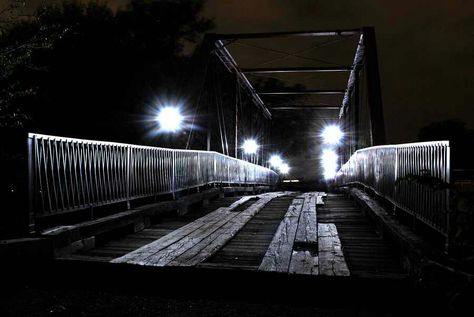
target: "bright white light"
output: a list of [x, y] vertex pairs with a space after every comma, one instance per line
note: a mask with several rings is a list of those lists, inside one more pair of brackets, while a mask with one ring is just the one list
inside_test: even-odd
[[254, 154], [257, 152], [258, 146], [257, 142], [256, 141], [252, 139], [249, 139], [245, 141], [242, 147], [243, 147], [244, 152], [247, 154]]
[[279, 172], [282, 174], [287, 174], [289, 172], [290, 168], [288, 164], [284, 163], [282, 163], [279, 168]]
[[327, 179], [332, 179], [335, 177], [337, 170], [337, 163], [338, 157], [334, 150], [326, 149], [324, 149], [321, 158], [322, 163], [324, 178]]
[[160, 109], [156, 119], [160, 125], [160, 129], [166, 132], [174, 132], [178, 131], [181, 127], [183, 121], [183, 117], [178, 107], [167, 106]]
[[322, 132], [321, 135], [323, 139], [324, 143], [331, 144], [338, 144], [341, 140], [343, 136], [343, 133], [339, 127], [340, 126], [335, 125], [332, 125], [325, 127]]
[[272, 155], [269, 161], [269, 162], [272, 167], [279, 168], [282, 164], [283, 163], [281, 157], [278, 155]]

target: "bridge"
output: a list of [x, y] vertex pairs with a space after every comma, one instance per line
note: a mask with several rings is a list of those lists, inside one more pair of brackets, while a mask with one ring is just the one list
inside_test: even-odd
[[[302, 167], [292, 165], [293, 172], [286, 175], [267, 163], [274, 148], [261, 146], [253, 155], [246, 155], [239, 146], [243, 138], [238, 135], [239, 107], [235, 105], [235, 150], [230, 152], [226, 133], [224, 108], [220, 107], [218, 138], [221, 142], [221, 153], [212, 150], [213, 131], [211, 122], [207, 128], [206, 150], [191, 150], [194, 130], [190, 134], [186, 150], [53, 136], [33, 133], [28, 134], [28, 211], [23, 214], [25, 235], [2, 246], [18, 255], [47, 260], [48, 265], [77, 270], [94, 268], [105, 274], [127, 271], [155, 274], [168, 281], [173, 276], [182, 276], [203, 283], [226, 272], [236, 284], [242, 276], [264, 280], [271, 285], [287, 277], [303, 283], [315, 282], [321, 285], [358, 285], [347, 289], [352, 291], [365, 284], [406, 286], [422, 266], [421, 262], [435, 253], [440, 264], [448, 256], [453, 243], [453, 213], [450, 192], [450, 146], [448, 141], [386, 145], [381, 92], [374, 30], [370, 28], [348, 30], [239, 34], [207, 34], [201, 47], [202, 69], [198, 74], [208, 74], [194, 79], [195, 87], [207, 90], [202, 98], [212, 97], [209, 69], [219, 63], [236, 81], [235, 96], [243, 94], [253, 103], [252, 115], [258, 117], [262, 126], [259, 140], [273, 145], [271, 123], [277, 113], [315, 113], [321, 123], [338, 125], [345, 135], [341, 142], [330, 146], [336, 153], [334, 175], [324, 178], [324, 172], [318, 156], [305, 159], [294, 155], [293, 161], [302, 163]], [[232, 53], [239, 44], [251, 45], [255, 40], [293, 40], [304, 38], [327, 38], [331, 41], [350, 39], [356, 45], [348, 65], [314, 66], [243, 67]], [[270, 90], [255, 86], [250, 77], [256, 74], [289, 74], [301, 76], [309, 73], [323, 76], [336, 73], [345, 77], [345, 86], [328, 89], [279, 88]], [[329, 96], [337, 102], [323, 104], [309, 100], [311, 96]], [[323, 153], [325, 146], [321, 140], [315, 145], [317, 154]], [[302, 55], [296, 50], [292, 57]]]

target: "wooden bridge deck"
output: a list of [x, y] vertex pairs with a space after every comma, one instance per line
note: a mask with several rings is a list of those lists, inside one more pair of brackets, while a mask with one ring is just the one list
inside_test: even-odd
[[236, 236], [213, 256], [200, 265], [206, 267], [241, 268], [257, 270], [262, 261], [265, 254], [281, 221], [293, 199], [294, 195], [275, 198], [271, 201], [254, 217], [248, 222]]
[[328, 195], [323, 205], [316, 206], [316, 202], [323, 203], [317, 193], [307, 194], [285, 192], [277, 194], [273, 193], [256, 196], [232, 197], [219, 198], [208, 205], [181, 217], [170, 215], [161, 219], [150, 227], [138, 232], [115, 237], [108, 235], [97, 238], [97, 246], [89, 251], [62, 257], [66, 259], [136, 264], [156, 266], [196, 266], [208, 268], [218, 268], [271, 271], [301, 274], [322, 275], [351, 275], [365, 277], [405, 277], [391, 245], [377, 235], [375, 229], [354, 202], [340, 195]]
[[66, 258], [82, 260], [107, 262], [131, 252], [143, 246], [153, 242], [211, 212], [219, 208], [229, 206], [242, 197], [225, 197], [210, 201], [209, 205], [203, 206], [193, 212], [180, 216], [175, 213], [170, 214], [166, 214], [161, 217], [151, 226], [139, 232], [126, 234], [119, 232], [114, 232], [111, 234], [100, 237], [97, 241], [97, 246], [91, 250], [69, 256]]
[[352, 276], [371, 277], [383, 277], [402, 278], [406, 276], [401, 267], [400, 261], [394, 251], [394, 247], [383, 238], [377, 234], [375, 227], [364, 214], [354, 201], [341, 195], [335, 194], [329, 194], [325, 199], [325, 204], [318, 207], [318, 223], [335, 223], [343, 249], [344, 255]]

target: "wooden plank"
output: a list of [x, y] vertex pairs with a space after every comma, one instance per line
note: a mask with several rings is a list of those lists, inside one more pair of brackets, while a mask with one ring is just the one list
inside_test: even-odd
[[170, 233], [159, 239], [136, 250], [112, 261], [114, 263], [123, 263], [132, 261], [133, 262], [140, 258], [144, 259], [152, 255], [184, 238], [186, 236], [197, 230], [206, 224], [213, 224], [216, 222], [227, 212], [246, 202], [249, 199], [246, 195], [228, 207], [221, 207], [210, 213]]
[[323, 224], [318, 224], [318, 236], [321, 237], [331, 237], [338, 236], [337, 229], [334, 223], [325, 223]]
[[324, 205], [324, 200], [323, 202], [322, 196], [317, 196], [316, 206], [317, 205]]
[[317, 238], [318, 234], [316, 211], [316, 197], [317, 193], [306, 193], [304, 196], [304, 201], [300, 217], [298, 222], [298, 226], [295, 241], [297, 243], [314, 244], [316, 245], [318, 241]]
[[310, 251], [304, 251], [293, 251], [292, 255], [289, 269], [289, 273], [299, 274], [314, 275], [319, 275], [319, 263], [318, 256], [312, 255]]
[[270, 200], [281, 195], [285, 195], [284, 191], [278, 193], [271, 193], [254, 196], [247, 196], [240, 199], [240, 200], [228, 207], [223, 207], [179, 229], [174, 231], [160, 239], [134, 251], [122, 257], [113, 260], [114, 263], [124, 263], [122, 262], [144, 265], [161, 266], [165, 266], [185, 252], [204, 240], [234, 218], [242, 213], [231, 211], [252, 198], [257, 197], [262, 201]]
[[177, 242], [184, 238], [186, 236], [197, 230], [206, 224], [214, 224], [225, 212], [225, 208], [221, 207], [215, 211], [166, 235], [163, 237], [134, 251], [116, 259], [110, 262], [117, 263], [135, 262], [136, 259], [142, 258], [144, 259]]
[[327, 223], [323, 224], [318, 224], [318, 249], [319, 271], [319, 275], [340, 276], [349, 276], [350, 273], [343, 254], [341, 245], [335, 224], [330, 224]]
[[210, 257], [220, 249], [242, 229], [244, 225], [260, 211], [269, 201], [281, 195], [273, 195], [271, 196], [267, 196], [261, 199], [242, 212], [200, 242], [195, 245], [177, 258], [169, 263], [169, 265], [182, 266], [194, 266], [204, 261]]
[[165, 266], [186, 251], [202, 241], [208, 236], [217, 230], [226, 223], [237, 216], [234, 214], [228, 213], [217, 222], [208, 224], [203, 226], [191, 234], [172, 244], [145, 258], [140, 257], [132, 261], [128, 261], [128, 263], [134, 263], [143, 265], [160, 266]]
[[263, 259], [259, 267], [259, 271], [265, 271], [288, 272], [290, 264], [297, 227], [299, 217], [303, 206], [304, 198], [300, 196], [294, 199], [292, 203], [289, 207], [275, 234]]

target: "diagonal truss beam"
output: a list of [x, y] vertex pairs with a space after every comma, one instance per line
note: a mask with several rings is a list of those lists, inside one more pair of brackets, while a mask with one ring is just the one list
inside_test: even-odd
[[215, 43], [216, 48], [215, 52], [218, 57], [228, 70], [235, 73], [239, 79], [239, 82], [243, 88], [247, 90], [251, 96], [255, 104], [260, 108], [261, 108], [266, 118], [271, 119], [271, 114], [266, 106], [255, 90], [250, 82], [245, 75], [240, 69], [228, 50], [225, 46], [222, 40], [217, 39]]
[[[353, 78], [355, 78], [355, 70], [356, 62], [352, 66], [326, 67], [303, 67], [273, 68], [260, 68], [240, 69], [238, 65], [226, 47], [228, 43], [241, 39], [279, 38], [292, 37], [313, 37], [336, 36], [350, 36], [360, 34], [362, 39], [362, 29], [347, 29], [343, 30], [332, 30], [291, 32], [253, 33], [231, 34], [211, 34], [215, 41], [215, 53], [228, 70], [235, 73], [238, 78], [240, 84], [250, 95], [253, 101], [263, 111], [265, 118], [271, 118], [271, 113], [259, 95], [304, 95], [302, 94], [325, 95], [344, 94], [344, 100], [341, 108], [340, 115], [342, 115], [345, 106], [347, 107], [349, 97], [353, 89]], [[281, 73], [318, 72], [347, 72], [350, 71], [348, 86], [346, 90], [315, 90], [293, 91], [281, 91], [257, 92], [252, 85], [245, 74], [254, 73]], [[359, 52], [360, 44], [357, 49]], [[358, 56], [358, 52], [356, 52], [356, 57]], [[363, 48], [361, 54], [363, 55]]]
[[341, 119], [345, 111], [348, 107], [350, 102], [350, 97], [354, 89], [355, 85], [355, 81], [356, 81], [360, 70], [363, 64], [364, 58], [364, 51], [365, 53], [364, 44], [364, 36], [362, 33], [360, 36], [353, 63], [349, 77], [346, 91], [344, 95], [340, 110], [339, 117]]

